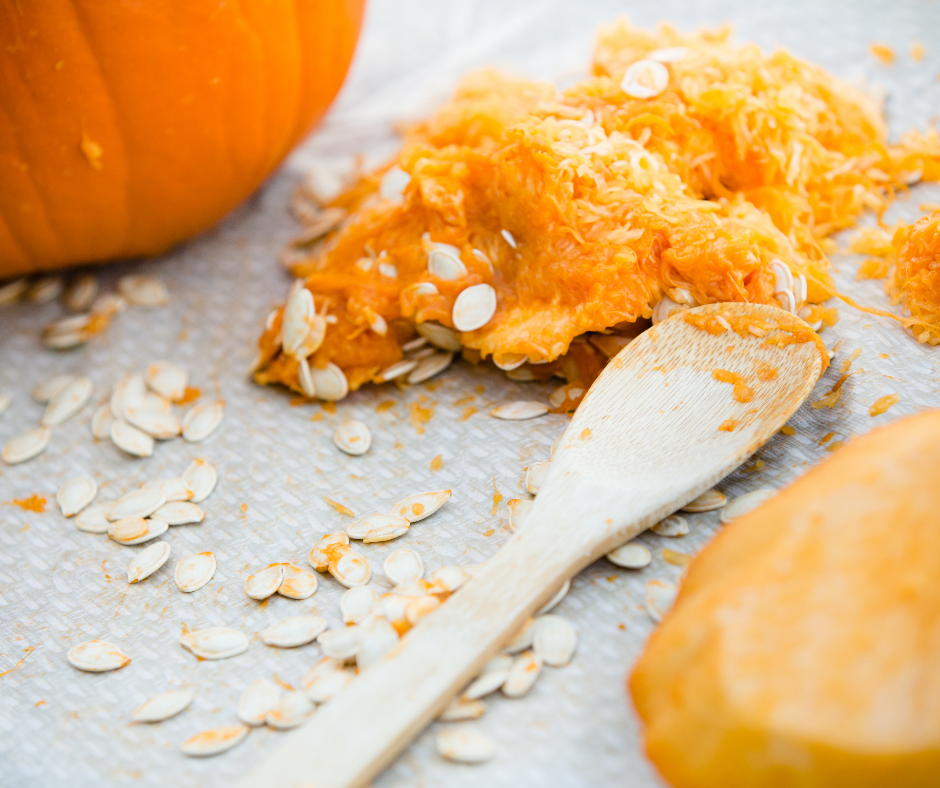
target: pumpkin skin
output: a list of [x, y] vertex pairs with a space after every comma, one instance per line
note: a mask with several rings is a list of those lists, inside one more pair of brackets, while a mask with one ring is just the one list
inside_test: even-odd
[[159, 253], [213, 224], [249, 195], [323, 114], [341, 86], [358, 38], [365, 0], [124, 0], [0, 0], [0, 277], [84, 263]]

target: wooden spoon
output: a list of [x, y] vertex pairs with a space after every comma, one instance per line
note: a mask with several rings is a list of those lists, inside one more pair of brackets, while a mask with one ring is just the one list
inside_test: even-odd
[[[627, 346], [603, 371], [574, 416], [552, 460], [545, 482], [522, 528], [449, 599], [404, 636], [397, 648], [363, 673], [239, 783], [242, 788], [357, 788], [365, 785], [400, 753], [563, 584], [579, 570], [691, 501], [738, 466], [783, 426], [806, 398], [828, 363], [822, 343], [801, 320], [772, 306], [723, 304], [696, 308], [655, 325]], [[747, 402], [748, 391], [713, 377], [716, 368], [741, 375], [753, 393]], [[706, 321], [705, 331], [686, 321]]]

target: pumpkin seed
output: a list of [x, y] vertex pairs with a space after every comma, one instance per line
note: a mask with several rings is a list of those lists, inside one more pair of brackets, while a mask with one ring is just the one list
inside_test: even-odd
[[546, 614], [556, 607], [564, 598], [570, 589], [570, 580], [566, 580], [562, 586], [544, 606], [537, 611], [536, 615], [539, 616]]
[[[528, 360], [525, 354], [506, 353], [497, 358], [496, 354], [492, 356], [493, 364], [499, 369], [506, 372], [510, 372], [518, 369]], [[532, 416], [497, 416], [503, 418], [531, 418]], [[518, 402], [513, 403], [508, 403], [496, 409], [506, 408], [510, 406], [522, 404]], [[538, 406], [541, 403], [525, 403]], [[539, 412], [532, 415], [534, 416], [541, 415]]]
[[337, 558], [330, 561], [328, 569], [333, 577], [340, 583], [348, 588], [355, 586], [367, 584], [371, 578], [371, 569], [366, 559], [347, 546], [340, 545], [334, 548]]
[[422, 578], [424, 573], [423, 563], [420, 557], [415, 551], [408, 549], [401, 549], [393, 552], [387, 556], [383, 564], [385, 575], [396, 585], [403, 585], [413, 582]]
[[111, 412], [109, 404], [105, 403], [97, 408], [92, 416], [91, 427], [93, 437], [99, 440], [110, 439], [110, 434], [111, 426], [114, 422], [114, 418]]
[[150, 389], [163, 397], [174, 402], [184, 398], [188, 381], [188, 375], [185, 369], [170, 361], [162, 360], [150, 364], [145, 371], [145, 382]]
[[159, 490], [147, 489], [140, 489], [126, 494], [114, 502], [108, 518], [113, 521], [131, 517], [145, 518], [157, 511], [165, 502], [163, 495]]
[[28, 280], [24, 277], [6, 283], [0, 286], [0, 307], [9, 305], [18, 301], [26, 291], [28, 287]]
[[345, 531], [349, 538], [359, 540], [364, 539], [369, 532], [379, 528], [407, 526], [409, 522], [405, 519], [396, 515], [378, 514], [372, 514], [348, 526]]
[[394, 264], [386, 262], [378, 264], [378, 269], [380, 274], [388, 278], [397, 278], [397, 268]]
[[32, 395], [35, 400], [42, 404], [48, 404], [56, 395], [67, 387], [78, 378], [76, 376], [69, 374], [57, 374], [36, 384], [32, 390]]
[[725, 495], [715, 490], [709, 490], [699, 496], [681, 508], [682, 511], [693, 513], [697, 513], [710, 511], [721, 508], [727, 503], [727, 499]]
[[474, 680], [460, 696], [461, 700], [465, 702], [479, 699], [499, 689], [510, 675], [511, 668], [513, 660], [508, 658], [504, 661], [500, 661], [498, 666], [486, 669]]
[[630, 97], [638, 99], [646, 99], [654, 97], [663, 92], [669, 83], [669, 73], [666, 67], [660, 62], [650, 59], [642, 59], [633, 63], [626, 71], [620, 85], [622, 91]]
[[149, 435], [118, 417], [110, 426], [110, 438], [116, 446], [131, 455], [142, 457], [148, 457], [152, 455], [154, 447], [154, 439]]
[[128, 517], [111, 523], [107, 532], [110, 539], [120, 544], [127, 546], [137, 545], [160, 536], [168, 530], [167, 522], [152, 518]]
[[82, 476], [70, 479], [61, 485], [56, 495], [56, 500], [64, 517], [70, 517], [79, 513], [92, 503], [98, 491], [98, 487], [95, 481], [89, 477]]
[[59, 426], [78, 412], [90, 399], [93, 389], [93, 385], [90, 379], [86, 377], [75, 379], [53, 397], [48, 404], [40, 423], [46, 427], [52, 427]]
[[357, 625], [324, 631], [318, 636], [317, 640], [324, 654], [338, 660], [345, 660], [353, 658], [357, 654], [360, 645]]
[[689, 534], [689, 528], [687, 520], [683, 517], [679, 515], [669, 515], [660, 522], [652, 526], [650, 529], [655, 534], [666, 537], [681, 537]]
[[657, 49], [652, 51], [647, 54], [647, 58], [663, 63], [667, 63], [678, 62], [687, 58], [695, 53], [691, 48], [683, 46], [673, 46]]
[[654, 621], [659, 622], [671, 608], [674, 603], [678, 593], [678, 588], [674, 583], [654, 579], [647, 583], [645, 595], [645, 605], [648, 613]]
[[525, 420], [541, 416], [549, 412], [549, 407], [545, 404], [533, 401], [512, 401], [499, 406], [490, 412], [491, 415], [497, 418], [505, 420]]
[[188, 466], [182, 477], [184, 483], [193, 492], [191, 501], [197, 504], [208, 498], [215, 488], [218, 478], [217, 472], [213, 466], [202, 458], [196, 458]]
[[453, 360], [453, 354], [449, 353], [435, 352], [425, 358], [422, 358], [414, 369], [408, 374], [407, 381], [410, 385], [420, 383], [433, 377], [442, 372], [450, 366]]
[[331, 556], [326, 552], [328, 548], [338, 544], [349, 545], [349, 538], [345, 532], [327, 533], [317, 542], [308, 555], [308, 561], [317, 571], [324, 572], [328, 570], [331, 559]]
[[307, 644], [316, 639], [327, 627], [327, 621], [321, 616], [314, 614], [307, 614], [287, 618], [269, 627], [260, 633], [260, 640], [267, 645], [282, 648], [292, 648]]
[[276, 729], [288, 729], [296, 727], [303, 723], [313, 712], [315, 708], [304, 692], [298, 691], [287, 691], [282, 697], [278, 704], [267, 713], [265, 720], [267, 725]]
[[315, 313], [315, 307], [312, 293], [303, 284], [303, 280], [296, 280], [292, 288], [283, 312], [282, 325], [282, 346], [285, 354], [296, 357], [310, 329]]
[[185, 593], [190, 593], [195, 591], [207, 584], [214, 574], [217, 564], [214, 554], [210, 552], [203, 552], [183, 558], [177, 563], [174, 573], [174, 580], [178, 588]]
[[535, 619], [530, 617], [525, 622], [507, 646], [502, 650], [507, 654], [515, 654], [523, 651], [531, 647], [533, 640]]
[[148, 409], [130, 406], [124, 409], [126, 421], [156, 439], [165, 440], [179, 436], [182, 428], [179, 420], [171, 413], [163, 413]]
[[151, 698], [136, 709], [132, 715], [133, 721], [148, 723], [161, 722], [174, 716], [189, 706], [194, 697], [194, 691], [187, 689], [180, 689], [165, 692]]
[[367, 452], [371, 445], [372, 437], [368, 426], [359, 420], [346, 420], [340, 424], [334, 433], [333, 440], [335, 444], [339, 449], [347, 454], [355, 456], [361, 455]]
[[154, 513], [154, 517], [164, 520], [171, 526], [175, 526], [202, 522], [205, 516], [203, 511], [196, 505], [189, 502], [181, 501], [167, 502]]
[[122, 668], [132, 661], [116, 646], [108, 642], [99, 640], [91, 640], [71, 648], [66, 655], [70, 664], [81, 670], [89, 672], [105, 672]]
[[630, 541], [607, 554], [607, 559], [615, 565], [625, 568], [637, 569], [647, 567], [651, 562], [652, 558], [650, 550], [640, 542]]
[[511, 529], [515, 531], [521, 528], [531, 510], [534, 505], [534, 501], [527, 499], [510, 499], [507, 503], [510, 514], [509, 524]]
[[56, 324], [51, 324], [44, 329], [42, 336], [42, 340], [46, 347], [55, 350], [66, 350], [81, 346], [87, 342], [90, 337], [90, 335], [82, 331], [77, 331], [69, 333], [55, 331]]
[[374, 608], [379, 597], [375, 590], [367, 586], [357, 586], [347, 590], [340, 599], [340, 608], [344, 624], [359, 624]]
[[451, 702], [438, 717], [438, 720], [442, 722], [452, 722], [478, 719], [486, 712], [486, 705], [483, 700], [463, 701], [458, 698]]
[[249, 576], [245, 581], [244, 588], [246, 595], [250, 598], [257, 600], [263, 600], [276, 593], [283, 580], [283, 569], [281, 564], [273, 563], [256, 573]]
[[145, 275], [128, 275], [120, 278], [117, 284], [117, 289], [121, 296], [131, 305], [149, 307], [163, 306], [168, 303], [169, 297], [165, 284], [159, 279], [153, 276]]
[[338, 401], [344, 399], [348, 393], [348, 382], [342, 370], [330, 361], [323, 369], [311, 368], [311, 375], [317, 395], [320, 399], [331, 401]]
[[316, 592], [318, 584], [317, 577], [308, 571], [289, 563], [282, 564], [283, 579], [277, 591], [278, 594], [287, 598], [300, 600], [309, 598]]
[[189, 442], [198, 442], [203, 440], [213, 433], [223, 421], [224, 403], [216, 401], [194, 406], [184, 416], [182, 424], [182, 434], [184, 439]]
[[408, 497], [395, 504], [390, 513], [391, 515], [404, 518], [412, 524], [428, 517], [433, 514], [443, 506], [451, 496], [451, 489], [420, 493]]
[[181, 477], [170, 477], [166, 478], [145, 481], [142, 485], [142, 489], [157, 490], [162, 494], [166, 503], [188, 501], [193, 497], [193, 492], [187, 486]]
[[114, 503], [108, 502], [89, 506], [79, 513], [74, 521], [77, 529], [84, 532], [99, 534], [106, 534], [111, 526], [107, 516]]
[[298, 379], [302, 390], [305, 396], [311, 399], [316, 398], [316, 389], [314, 384], [310, 366], [306, 358], [301, 358], [298, 362]]
[[527, 693], [534, 685], [541, 671], [543, 663], [540, 657], [533, 651], [525, 651], [514, 660], [508, 675], [501, 688], [502, 693], [507, 697], [516, 698], [521, 697]]
[[483, 763], [495, 757], [496, 753], [495, 743], [489, 735], [468, 725], [446, 727], [438, 732], [435, 738], [435, 746], [440, 755], [450, 761], [469, 764]]
[[404, 191], [410, 183], [412, 179], [411, 175], [403, 170], [398, 165], [394, 165], [383, 174], [380, 181], [379, 188], [379, 194], [382, 199], [391, 201], [395, 203], [401, 203], [404, 199]]
[[147, 578], [163, 566], [168, 559], [171, 551], [170, 545], [166, 542], [157, 542], [139, 551], [127, 568], [128, 584], [134, 584]]
[[40, 426], [9, 439], [5, 444], [0, 457], [7, 464], [14, 465], [32, 459], [44, 451], [47, 447], [51, 439], [52, 432], [49, 428]]
[[[434, 322], [423, 322], [415, 325], [415, 329], [421, 337], [425, 338], [429, 343], [443, 350], [451, 352], [459, 351], [461, 348], [460, 336], [455, 330]], [[434, 286], [434, 293], [429, 294], [436, 294], [438, 289]]]
[[483, 327], [494, 317], [497, 309], [497, 297], [495, 289], [491, 285], [484, 283], [480, 283], [464, 289], [457, 297], [454, 303], [451, 319], [456, 330], [462, 332], [474, 331]]
[[377, 616], [357, 627], [358, 633], [359, 646], [356, 656], [357, 667], [361, 670], [365, 670], [378, 662], [387, 654], [395, 648], [399, 640], [399, 634], [385, 618]]
[[440, 568], [431, 573], [428, 577], [428, 581], [434, 588], [433, 593], [439, 593], [439, 590], [451, 593], [455, 591], [468, 581], [471, 577], [463, 568], [453, 565], [449, 565]]
[[467, 268], [460, 259], [459, 252], [455, 254], [450, 250], [439, 248], [431, 249], [428, 256], [427, 267], [428, 273], [433, 276], [445, 281], [456, 281], [467, 276]]
[[355, 677], [355, 671], [344, 667], [344, 661], [329, 657], [325, 657], [307, 672], [302, 679], [302, 686], [309, 699], [316, 703], [323, 703], [329, 700], [345, 688]]
[[533, 634], [532, 643], [534, 652], [546, 664], [553, 667], [562, 667], [570, 662], [577, 644], [577, 635], [572, 625], [565, 619], [558, 615], [551, 614], [537, 617], [533, 628]]
[[375, 528], [366, 533], [362, 540], [364, 544], [376, 543], [394, 540], [408, 532], [410, 526], [406, 520], [397, 525], [386, 525]]
[[719, 519], [721, 523], [726, 524], [736, 518], [740, 517], [753, 511], [775, 495], [777, 491], [773, 488], [765, 487], [743, 495], [735, 499], [722, 509]]
[[533, 495], [537, 494], [543, 485], [548, 473], [550, 461], [545, 461], [541, 462], [537, 462], [526, 468], [525, 486], [528, 492]]
[[141, 405], [147, 393], [146, 383], [143, 375], [136, 373], [129, 373], [122, 376], [114, 387], [109, 401], [109, 405], [114, 418], [126, 418], [125, 407], [136, 407]]
[[70, 312], [84, 312], [89, 310], [94, 301], [98, 291], [98, 285], [96, 277], [90, 274], [83, 274], [72, 278], [63, 296], [63, 304]]
[[236, 705], [236, 713], [239, 719], [247, 725], [254, 727], [264, 725], [267, 714], [276, 707], [282, 697], [282, 692], [279, 686], [268, 679], [260, 678], [251, 682], [242, 693]]
[[231, 749], [242, 741], [250, 729], [243, 725], [231, 725], [209, 729], [198, 734], [185, 741], [181, 746], [181, 751], [185, 754], [192, 757], [207, 757], [223, 753]]
[[382, 371], [373, 381], [377, 383], [387, 382], [398, 378], [414, 370], [418, 365], [418, 360], [406, 359], [391, 365]]
[[127, 302], [124, 297], [115, 293], [105, 293], [97, 296], [91, 306], [90, 311], [93, 315], [105, 315], [109, 318], [124, 311], [127, 307]]
[[198, 657], [214, 660], [230, 658], [246, 651], [248, 647], [248, 638], [242, 633], [234, 629], [223, 627], [213, 627], [207, 629], [185, 633], [180, 639], [180, 644], [185, 648]]

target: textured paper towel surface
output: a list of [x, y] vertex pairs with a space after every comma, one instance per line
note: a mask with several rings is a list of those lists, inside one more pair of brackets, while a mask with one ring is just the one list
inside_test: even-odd
[[[163, 443], [148, 460], [132, 460], [89, 434], [92, 405], [55, 432], [49, 451], [26, 465], [0, 468], [0, 502], [40, 494], [51, 501], [59, 484], [77, 473], [93, 473], [102, 488], [98, 500], [110, 500], [151, 478], [182, 473], [192, 456], [206, 456], [221, 472], [204, 524], [170, 529], [171, 559], [154, 577], [128, 587], [124, 571], [135, 550], [77, 530], [50, 505], [42, 515], [11, 506], [0, 507], [0, 782], [5, 786], [231, 786], [242, 772], [283, 741], [284, 733], [260, 728], [229, 754], [199, 762], [180, 755], [178, 744], [204, 728], [236, 722], [234, 706], [243, 687], [260, 676], [295, 684], [320, 655], [316, 645], [281, 651], [254, 640], [246, 654], [222, 662], [199, 662], [177, 644], [181, 631], [223, 624], [253, 635], [281, 618], [315, 608], [337, 625], [340, 588], [327, 577], [309, 601], [274, 598], [261, 605], [246, 598], [241, 587], [249, 572], [275, 560], [306, 564], [306, 553], [318, 536], [350, 522], [324, 503], [327, 495], [362, 515], [383, 510], [408, 493], [449, 486], [455, 493], [447, 507], [394, 543], [364, 547], [380, 586], [382, 559], [394, 548], [418, 549], [427, 568], [484, 560], [509, 537], [505, 506], [492, 516], [494, 491], [518, 498], [525, 465], [545, 458], [567, 421], [557, 415], [514, 424], [487, 417], [490, 407], [509, 398], [546, 399], [551, 386], [510, 383], [494, 370], [456, 365], [430, 387], [366, 389], [340, 403], [334, 416], [317, 405], [291, 406], [288, 394], [252, 385], [245, 376], [265, 314], [284, 299], [290, 280], [274, 261], [283, 242], [298, 230], [285, 209], [299, 171], [313, 163], [344, 167], [360, 151], [376, 162], [395, 150], [392, 122], [424, 113], [445, 97], [461, 72], [489, 63], [517, 73], [569, 83], [586, 72], [594, 27], [626, 11], [641, 25], [667, 18], [686, 28], [732, 21], [741, 39], [786, 46], [841, 75], [885, 85], [893, 133], [927, 123], [940, 97], [940, 7], [934, 2], [696, 2], [669, 0], [634, 8], [618, 2], [374, 0], [348, 84], [325, 124], [253, 200], [215, 230], [159, 260], [109, 267], [100, 274], [108, 284], [127, 271], [157, 273], [167, 282], [173, 299], [165, 309], [127, 311], [103, 335], [76, 352], [56, 354], [42, 349], [36, 338], [43, 324], [62, 315], [58, 303], [0, 310], [0, 390], [10, 394], [14, 404], [0, 419], [0, 442], [36, 423], [42, 409], [28, 395], [33, 383], [57, 371], [91, 375], [96, 406], [121, 374], [166, 357], [185, 365], [204, 396], [226, 400], [223, 427], [203, 444]], [[692, 533], [679, 541], [644, 535], [655, 559], [641, 573], [618, 569], [602, 560], [579, 575], [558, 611], [573, 621], [581, 634], [577, 656], [565, 670], [548, 669], [524, 700], [493, 699], [480, 725], [498, 741], [498, 758], [482, 767], [458, 766], [441, 761], [427, 732], [375, 783], [382, 788], [547, 785], [562, 787], [660, 784], [642, 754], [638, 726], [623, 691], [623, 679], [653, 626], [642, 608], [644, 584], [652, 578], [677, 579], [680, 570], [661, 561], [662, 547], [694, 554], [717, 528], [717, 513], [689, 516]], [[823, 335], [829, 347], [843, 341], [834, 366], [819, 385], [817, 397], [838, 378], [840, 361], [855, 348], [863, 349], [836, 409], [800, 410], [792, 437], [779, 435], [758, 455], [767, 465], [755, 471], [753, 460], [720, 486], [731, 497], [763, 485], [782, 486], [827, 455], [817, 441], [832, 431], [837, 441], [937, 403], [940, 350], [919, 345], [894, 323], [841, 307], [841, 322]], [[67, 648], [94, 637], [119, 644], [133, 660], [124, 670], [98, 675], [76, 672], [65, 660]], [[131, 711], [151, 695], [183, 685], [197, 689], [191, 708], [159, 726], [129, 725]], [[176, 560], [202, 550], [215, 551], [219, 568], [210, 584], [192, 595], [181, 595], [171, 579]], [[353, 459], [336, 451], [329, 439], [341, 416], [369, 423], [375, 439], [369, 455]], [[885, 306], [880, 282], [854, 282], [855, 257], [836, 256], [839, 286], [870, 304]], [[937, 187], [920, 186], [887, 217], [915, 219], [918, 203], [940, 198]], [[420, 436], [409, 422], [409, 406], [423, 399], [435, 414]], [[875, 39], [895, 47], [899, 62], [885, 69], [867, 51]], [[902, 401], [882, 417], [867, 415], [873, 400], [896, 390]], [[906, 54], [915, 38], [927, 45], [926, 61], [916, 65]], [[429, 469], [436, 455], [444, 457], [441, 472]]]

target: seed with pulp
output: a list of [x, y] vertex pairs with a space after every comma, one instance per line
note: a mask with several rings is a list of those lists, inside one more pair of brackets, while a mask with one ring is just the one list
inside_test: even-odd
[[81, 531], [90, 533], [103, 534], [107, 533], [111, 524], [107, 517], [114, 503], [107, 503], [91, 505], [79, 513], [75, 520], [76, 528]]
[[207, 498], [213, 491], [217, 483], [218, 475], [214, 467], [203, 458], [196, 458], [188, 466], [182, 477], [184, 483], [193, 492], [191, 502], [198, 504]]
[[452, 761], [471, 764], [485, 762], [495, 757], [496, 753], [495, 743], [491, 737], [485, 733], [468, 725], [446, 727], [438, 732], [435, 739], [436, 748], [441, 756]]
[[300, 600], [309, 598], [316, 592], [318, 585], [317, 577], [308, 571], [289, 563], [281, 564], [283, 575], [282, 581], [276, 592], [283, 597]]
[[119, 418], [112, 423], [110, 430], [110, 438], [116, 446], [129, 454], [141, 457], [148, 457], [152, 455], [154, 446], [154, 438]]
[[368, 426], [359, 420], [348, 420], [341, 423], [334, 433], [333, 439], [336, 446], [345, 453], [356, 456], [366, 453], [371, 445], [372, 437]]
[[670, 515], [658, 523], [652, 526], [650, 530], [657, 535], [676, 538], [689, 534], [689, 528], [687, 520], [679, 515]]
[[181, 746], [181, 751], [188, 756], [197, 757], [206, 757], [222, 753], [234, 747], [244, 739], [250, 729], [245, 725], [232, 725], [214, 728], [202, 732], [185, 741]]
[[549, 614], [537, 618], [533, 627], [533, 650], [541, 659], [544, 663], [553, 667], [562, 667], [570, 662], [577, 644], [577, 635], [572, 625], [565, 619], [557, 615]]
[[151, 698], [138, 707], [132, 714], [133, 721], [147, 723], [161, 722], [174, 716], [189, 706], [194, 697], [194, 691], [186, 689], [167, 691]]
[[442, 507], [451, 496], [451, 489], [432, 492], [419, 493], [408, 497], [398, 502], [391, 509], [390, 514], [407, 520], [412, 524], [428, 517]]
[[185, 415], [182, 424], [182, 434], [184, 439], [189, 442], [198, 442], [204, 440], [216, 430], [223, 420], [224, 410], [223, 402], [216, 401], [193, 406]]
[[248, 639], [244, 634], [234, 629], [223, 627], [214, 627], [203, 630], [190, 632], [183, 635], [180, 639], [180, 644], [198, 657], [215, 660], [228, 658], [242, 653], [248, 649]]
[[302, 346], [311, 326], [315, 313], [315, 308], [312, 293], [303, 284], [301, 280], [297, 280], [293, 285], [282, 315], [282, 346], [285, 354], [296, 357]]
[[327, 553], [328, 549], [336, 545], [349, 545], [349, 538], [345, 532], [336, 532], [324, 535], [314, 546], [308, 555], [308, 561], [317, 571], [324, 572], [328, 570], [332, 557]]
[[140, 489], [126, 494], [114, 502], [108, 518], [113, 521], [131, 517], [145, 518], [158, 510], [165, 502], [164, 496], [159, 490], [147, 489]]
[[291, 648], [307, 644], [316, 639], [327, 627], [327, 619], [315, 614], [308, 614], [287, 618], [269, 627], [260, 633], [260, 639], [267, 645], [282, 648]]
[[44, 451], [51, 439], [52, 433], [51, 429], [40, 426], [9, 439], [4, 446], [0, 457], [7, 464], [17, 464], [33, 458]]
[[171, 401], [178, 401], [184, 397], [188, 381], [188, 374], [182, 367], [169, 361], [158, 361], [150, 364], [145, 372], [145, 380], [147, 384], [153, 391]]
[[393, 552], [386, 557], [383, 566], [385, 574], [395, 585], [404, 585], [423, 578], [424, 568], [421, 558], [415, 551], [407, 549], [401, 549]]
[[455, 253], [447, 249], [439, 248], [433, 248], [428, 256], [427, 269], [429, 274], [445, 281], [454, 281], [467, 276], [467, 268], [460, 259], [459, 252]]
[[535, 683], [542, 669], [542, 659], [533, 651], [525, 651], [516, 658], [505, 681], [501, 687], [502, 693], [508, 697], [516, 698], [525, 695]]
[[253, 599], [260, 600], [266, 599], [276, 593], [283, 580], [283, 569], [281, 564], [275, 563], [248, 577], [245, 582], [244, 587], [246, 595]]
[[525, 420], [537, 417], [545, 414], [549, 412], [550, 408], [543, 403], [532, 401], [513, 401], [501, 405], [490, 412], [492, 416], [505, 420]]
[[692, 501], [682, 507], [682, 511], [693, 513], [706, 512], [721, 508], [727, 503], [727, 499], [725, 495], [715, 490], [709, 490], [702, 494]]
[[49, 402], [41, 421], [42, 425], [46, 427], [54, 427], [60, 425], [77, 413], [90, 399], [93, 389], [93, 385], [90, 379], [86, 377], [80, 377], [71, 382], [54, 396]]
[[430, 355], [421, 359], [415, 367], [408, 375], [407, 382], [413, 385], [423, 382], [442, 372], [450, 366], [453, 360], [453, 353], [434, 352]]
[[80, 512], [92, 503], [99, 489], [95, 481], [89, 477], [74, 477], [66, 482], [57, 490], [56, 500], [64, 517], [70, 517]]
[[433, 345], [443, 350], [451, 352], [455, 352], [461, 350], [461, 344], [458, 332], [446, 326], [432, 322], [423, 322], [415, 325], [415, 328], [419, 335], [424, 338]]
[[116, 646], [106, 641], [92, 640], [73, 647], [68, 651], [67, 658], [70, 664], [79, 669], [89, 672], [105, 672], [125, 667], [131, 660]]
[[315, 708], [304, 692], [298, 691], [289, 691], [284, 694], [276, 706], [267, 713], [265, 721], [268, 726], [278, 729], [289, 729], [302, 724]]
[[367, 584], [371, 578], [371, 568], [366, 559], [348, 546], [339, 544], [329, 550], [333, 556], [328, 567], [330, 573], [335, 579], [348, 588]]
[[672, 606], [678, 593], [678, 587], [669, 581], [652, 580], [647, 583], [645, 598], [645, 605], [648, 613], [654, 621], [659, 623]]
[[669, 81], [669, 73], [667, 68], [656, 60], [648, 59], [642, 59], [635, 62], [627, 69], [621, 82], [621, 90], [629, 96], [638, 99], [646, 99], [655, 97], [664, 91]]
[[251, 682], [241, 694], [236, 707], [236, 713], [239, 719], [246, 724], [253, 727], [263, 725], [268, 712], [277, 706], [282, 694], [280, 687], [269, 679], [261, 678]]
[[166, 521], [168, 525], [173, 526], [203, 522], [205, 514], [197, 505], [184, 501], [174, 501], [163, 504], [154, 514], [154, 517]]
[[128, 584], [134, 584], [150, 576], [164, 565], [170, 556], [170, 545], [166, 542], [157, 542], [145, 548], [136, 555], [127, 568]]
[[217, 565], [214, 554], [210, 552], [203, 552], [182, 559], [177, 563], [174, 573], [174, 580], [179, 589], [185, 593], [190, 593], [195, 591], [207, 584], [214, 574]]
[[452, 312], [452, 321], [455, 328], [461, 332], [470, 332], [483, 327], [493, 318], [497, 309], [497, 297], [495, 289], [485, 282], [465, 288], [456, 298]]
[[347, 378], [341, 369], [330, 361], [325, 368], [311, 368], [311, 376], [318, 398], [329, 401], [338, 401], [344, 399], [349, 391]]
[[380, 372], [373, 382], [379, 383], [390, 381], [410, 372], [418, 366], [418, 360], [406, 359], [401, 361], [394, 363]]
[[618, 566], [625, 568], [637, 569], [647, 567], [651, 562], [652, 558], [650, 550], [640, 542], [630, 541], [607, 554], [607, 559], [612, 563]]

